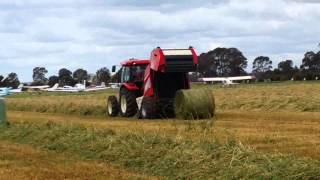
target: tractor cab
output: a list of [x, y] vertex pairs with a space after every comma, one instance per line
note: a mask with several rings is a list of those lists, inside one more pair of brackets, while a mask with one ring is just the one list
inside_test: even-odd
[[137, 96], [141, 96], [143, 91], [142, 92], [143, 85], [144, 75], [146, 67], [148, 66], [150, 61], [148, 60], [141, 60], [135, 59], [131, 59], [121, 63], [122, 67], [120, 70], [121, 74], [120, 75], [120, 79], [121, 87], [124, 88], [125, 88], [130, 91], [135, 91], [135, 92]]
[[141, 60], [135, 59], [131, 59], [121, 63], [122, 67], [121, 72], [121, 76], [120, 81], [124, 86], [130, 90], [142, 90], [143, 83], [145, 70], [147, 66], [148, 66], [150, 61], [148, 60]]

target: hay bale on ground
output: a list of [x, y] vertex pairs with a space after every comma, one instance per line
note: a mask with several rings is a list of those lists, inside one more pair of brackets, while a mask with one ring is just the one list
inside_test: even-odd
[[180, 90], [176, 92], [175, 100], [174, 105], [175, 113], [178, 118], [187, 119], [208, 119], [213, 117], [214, 116], [215, 108], [215, 103], [212, 91], [204, 89], [190, 89], [188, 90]]

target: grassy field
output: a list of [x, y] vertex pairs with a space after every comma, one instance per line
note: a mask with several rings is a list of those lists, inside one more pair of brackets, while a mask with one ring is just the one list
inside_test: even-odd
[[11, 96], [6, 100], [8, 105], [8, 109], [11, 110], [25, 111], [42, 112], [56, 113], [67, 114], [84, 115], [99, 116], [106, 116], [106, 100], [107, 96], [111, 95], [116, 93], [115, 90], [108, 90], [103, 92], [83, 93], [78, 93], [74, 94], [68, 93], [50, 93], [46, 92], [38, 93], [24, 93]]
[[[239, 85], [239, 87], [233, 88], [221, 88], [217, 86], [203, 85], [193, 85], [193, 88], [207, 88], [211, 89], [215, 97], [218, 112], [219, 111], [236, 110], [249, 111], [288, 112], [320, 112], [320, 82], [302, 83], [292, 83], [287, 83], [260, 84], [246, 85]], [[9, 110], [41, 112], [56, 113], [82, 115], [97, 116], [105, 116], [106, 112], [106, 99], [108, 95], [116, 94], [116, 90], [107, 90], [103, 92], [74, 94], [54, 93], [37, 93], [31, 94], [25, 93], [12, 96], [7, 99]]]
[[[130, 131], [117, 131], [111, 128], [97, 128], [80, 125], [75, 123], [69, 124], [50, 121], [40, 123], [36, 122], [24, 121], [0, 126], [0, 139], [5, 139], [12, 142], [23, 144], [30, 144], [43, 150], [49, 150], [57, 153], [66, 154], [70, 154], [84, 160], [92, 160], [112, 164], [115, 166], [121, 167], [127, 171], [132, 171], [159, 177], [165, 177], [171, 179], [183, 179], [187, 178], [194, 179], [206, 179], [214, 177], [226, 179], [253, 178], [286, 178], [290, 179], [309, 178], [315, 178], [320, 177], [320, 161], [308, 159], [299, 159], [292, 156], [276, 154], [266, 154], [257, 152], [247, 148], [232, 139], [227, 139], [224, 143], [206, 136], [206, 133], [197, 132], [203, 137], [201, 140], [189, 139], [182, 136], [169, 134], [165, 132], [161, 133], [154, 131], [153, 133], [142, 130]], [[194, 129], [200, 125], [195, 124]]]
[[88, 161], [80, 160], [75, 157], [63, 155], [57, 153], [44, 151], [33, 147], [29, 145], [23, 145], [5, 141], [0, 141], [0, 179], [50, 179], [54, 178], [59, 179], [105, 179], [106, 176], [109, 179], [155, 179], [155, 177], [142, 175], [120, 169], [114, 166], [95, 161]]
[[[45, 154], [57, 153], [68, 161], [85, 163], [83, 169], [88, 164], [97, 164], [102, 166], [96, 170], [99, 175], [100, 169], [112, 169], [110, 177], [130, 179], [141, 178], [163, 178], [175, 179], [192, 178], [206, 179], [211, 177], [227, 179], [238, 178], [270, 178], [283, 179], [320, 178], [320, 83], [312, 82], [310, 83], [284, 83], [241, 85], [235, 88], [221, 88], [217, 86], [193, 85], [193, 88], [210, 88], [215, 96], [217, 114], [214, 119], [199, 121], [184, 121], [175, 119], [161, 120], [148, 120], [140, 121], [133, 118], [110, 118], [105, 116], [105, 100], [108, 95], [116, 93], [112, 90], [91, 94], [29, 94], [20, 94], [6, 99], [9, 109], [8, 116], [10, 120], [10, 125], [0, 125], [0, 140], [9, 143], [15, 143], [14, 146], [27, 146]], [[25, 164], [22, 160], [17, 159], [12, 166], [0, 166], [0, 173], [7, 172], [6, 176], [10, 178], [10, 171]], [[78, 170], [72, 169], [68, 175], [68, 171], [62, 172], [60, 177], [70, 177]], [[31, 170], [23, 172], [21, 177], [25, 177], [36, 172]], [[59, 169], [59, 160], [51, 167]], [[83, 178], [91, 175], [81, 170]], [[38, 177], [49, 177], [44, 173], [40, 173]], [[34, 162], [41, 161], [41, 158], [34, 157]], [[11, 150], [0, 149], [4, 153]], [[44, 159], [51, 159], [48, 154]], [[0, 159], [0, 164], [5, 160]], [[112, 177], [113, 168], [115, 173]]]

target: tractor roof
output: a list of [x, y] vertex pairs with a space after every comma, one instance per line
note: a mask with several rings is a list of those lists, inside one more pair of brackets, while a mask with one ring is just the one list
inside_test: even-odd
[[146, 60], [134, 59], [130, 59], [122, 62], [121, 61], [121, 65], [124, 66], [141, 65], [148, 65], [150, 62], [150, 60]]

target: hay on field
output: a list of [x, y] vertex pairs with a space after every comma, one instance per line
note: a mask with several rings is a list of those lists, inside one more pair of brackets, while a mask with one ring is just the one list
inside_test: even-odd
[[215, 108], [215, 103], [212, 91], [204, 89], [190, 89], [188, 90], [181, 90], [177, 91], [175, 98], [174, 107], [176, 116], [179, 118], [186, 119], [208, 119], [213, 117], [214, 116]]

